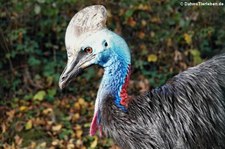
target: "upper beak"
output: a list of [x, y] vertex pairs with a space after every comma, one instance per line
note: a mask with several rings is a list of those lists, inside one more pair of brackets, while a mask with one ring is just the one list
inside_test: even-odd
[[61, 75], [59, 81], [59, 85], [60, 89], [62, 89], [66, 87], [72, 80], [72, 78], [73, 78], [78, 75], [81, 71], [82, 70], [81, 67], [80, 67], [76, 64], [79, 63], [75, 60], [77, 59], [73, 59], [72, 61], [67, 63], [67, 65]]
[[92, 54], [92, 55], [80, 57], [78, 56], [79, 57], [74, 57], [72, 61], [68, 61], [67, 65], [64, 70], [60, 77], [59, 81], [59, 85], [60, 89], [62, 89], [66, 87], [72, 80], [75, 77], [84, 69], [92, 64], [92, 61], [91, 60], [95, 58], [95, 54]]

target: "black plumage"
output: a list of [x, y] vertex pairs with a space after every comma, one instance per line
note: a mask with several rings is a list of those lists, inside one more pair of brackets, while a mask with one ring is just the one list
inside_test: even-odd
[[195, 67], [193, 67], [177, 75], [171, 79], [164, 85], [145, 94], [134, 98], [129, 103], [127, 112], [118, 109], [114, 102], [114, 97], [110, 95], [104, 98], [110, 98], [103, 103], [102, 120], [103, 131], [115, 140], [122, 149], [136, 149], [143, 148], [147, 149], [154, 148], [166, 149], [170, 148], [177, 149], [177, 148], [184, 149], [221, 149], [225, 148], [225, 54], [222, 55], [217, 56]]

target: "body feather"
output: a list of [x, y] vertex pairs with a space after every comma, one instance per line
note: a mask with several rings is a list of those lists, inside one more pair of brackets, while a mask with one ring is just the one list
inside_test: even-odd
[[173, 148], [192, 149], [199, 148], [203, 149], [210, 148], [225, 148], [225, 54], [223, 54], [205, 62], [195, 67], [193, 67], [177, 75], [171, 79], [164, 85], [145, 94], [132, 99], [128, 104], [127, 112], [122, 111], [115, 105], [113, 95], [106, 96], [108, 99], [103, 103], [102, 120], [103, 131], [109, 136], [113, 138], [123, 149], [150, 148], [158, 148], [162, 149]]

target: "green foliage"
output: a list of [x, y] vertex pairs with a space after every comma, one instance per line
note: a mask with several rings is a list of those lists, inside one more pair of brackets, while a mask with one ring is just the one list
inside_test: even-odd
[[[140, 89], [145, 90], [159, 86], [165, 83], [167, 79], [171, 77], [180, 71], [197, 64], [221, 52], [225, 52], [225, 23], [223, 19], [225, 14], [225, 7], [199, 7], [195, 6], [191, 7], [180, 6], [180, 1], [174, 0], [142, 0], [100, 1], [94, 0], [90, 1], [64, 0], [13, 0], [0, 3], [0, 71], [0, 107], [2, 115], [0, 114], [1, 129], [7, 128], [0, 137], [0, 149], [4, 144], [22, 146], [26, 147], [31, 145], [30, 140], [34, 141], [37, 148], [48, 148], [49, 146], [62, 147], [60, 144], [67, 145], [75, 144], [77, 148], [109, 148], [112, 144], [111, 140], [106, 139], [104, 140], [88, 136], [87, 129], [89, 128], [93, 110], [93, 100], [96, 96], [99, 81], [103, 71], [96, 67], [85, 70], [84, 74], [76, 79], [75, 84], [68, 88], [63, 92], [58, 91], [58, 79], [66, 64], [66, 53], [64, 43], [64, 35], [68, 24], [73, 15], [79, 10], [87, 5], [96, 4], [101, 4], [105, 5], [109, 12], [108, 27], [125, 38], [132, 52], [132, 80], [146, 83], [138, 83], [130, 88], [133, 94], [138, 94]], [[81, 96], [85, 98], [85, 101], [79, 100]], [[20, 138], [24, 139], [20, 145]], [[13, 130], [15, 126], [19, 131]], [[34, 119], [36, 117], [41, 119]]]

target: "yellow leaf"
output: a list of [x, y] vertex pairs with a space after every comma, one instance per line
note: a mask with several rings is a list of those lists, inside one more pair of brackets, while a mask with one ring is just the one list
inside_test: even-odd
[[39, 146], [41, 148], [46, 148], [47, 144], [46, 142], [42, 142]]
[[74, 106], [75, 110], [79, 111], [81, 107], [79, 103], [77, 101], [75, 104], [74, 102]]
[[75, 145], [76, 143], [76, 146], [80, 148], [82, 146], [83, 142], [81, 139], [77, 139]]
[[44, 110], [43, 109], [43, 114], [47, 115], [48, 114], [53, 112], [53, 109], [52, 108], [48, 108]]
[[57, 125], [52, 127], [52, 130], [56, 132], [61, 130], [62, 126], [63, 125], [59, 124]]
[[85, 108], [87, 107], [87, 103], [83, 98], [79, 98], [78, 101], [78, 102], [82, 108], [86, 107]]
[[149, 54], [147, 58], [147, 61], [150, 62], [156, 62], [157, 60], [157, 56], [154, 54]]
[[186, 33], [182, 36], [184, 36], [184, 40], [185, 40], [187, 44], [191, 44], [192, 40], [191, 36], [188, 34]]
[[90, 147], [92, 148], [96, 148], [98, 141], [98, 139], [95, 135], [94, 140], [93, 142], [92, 142]]
[[27, 111], [28, 107], [26, 106], [20, 106], [19, 109], [21, 112]]
[[77, 138], [81, 138], [81, 137], [83, 133], [84, 132], [80, 129], [78, 130], [76, 130], [76, 136]]
[[75, 147], [76, 146], [72, 143], [68, 143], [67, 145], [67, 149], [74, 149]]
[[36, 100], [42, 101], [46, 95], [46, 92], [42, 90], [40, 91], [39, 91], [34, 95], [33, 99]]
[[86, 102], [85, 101], [83, 98], [79, 98], [78, 101], [79, 104], [82, 105]]
[[31, 129], [33, 124], [32, 125], [32, 120], [29, 120], [25, 125], [25, 129], [27, 130]]
[[80, 118], [80, 114], [78, 113], [76, 113], [72, 116], [72, 120], [75, 121], [76, 121]]
[[53, 140], [51, 144], [54, 146], [58, 145], [59, 144], [59, 140], [57, 139], [55, 140]]

